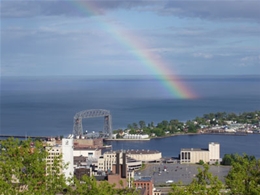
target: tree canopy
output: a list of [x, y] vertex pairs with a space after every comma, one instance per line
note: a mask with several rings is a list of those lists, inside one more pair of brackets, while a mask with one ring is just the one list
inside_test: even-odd
[[226, 184], [228, 189], [230, 189], [231, 194], [242, 195], [256, 195], [260, 194], [260, 160], [253, 157], [245, 154], [241, 156], [236, 154], [235, 159], [232, 163], [232, 167], [228, 174], [226, 178]]
[[223, 184], [218, 178], [217, 176], [213, 176], [212, 173], [209, 172], [209, 165], [204, 163], [203, 168], [204, 169], [198, 168], [198, 173], [190, 184], [186, 186], [182, 186], [181, 184], [183, 183], [173, 184], [172, 186], [172, 190], [170, 193], [170, 195], [191, 195], [195, 194], [206, 195], [214, 195], [219, 194], [224, 185]]
[[[176, 119], [171, 119], [170, 121], [164, 120], [155, 125], [154, 122], [146, 123], [143, 119], [137, 123], [136, 122], [127, 125], [127, 129], [130, 130], [128, 134], [147, 134], [151, 136], [165, 136], [166, 134], [187, 133], [196, 133], [204, 127], [222, 126], [224, 128], [228, 123], [228, 122], [232, 121], [236, 123], [250, 124], [255, 126], [259, 126], [260, 118], [260, 111], [256, 111], [252, 112], [245, 112], [237, 114], [235, 113], [231, 113], [221, 112], [204, 114], [202, 117], [197, 117], [191, 120], [187, 120], [185, 123]], [[119, 129], [114, 131], [118, 133]]]
[[20, 195], [21, 194], [44, 194], [48, 191], [49, 194], [54, 194], [59, 192], [63, 190], [66, 186], [66, 182], [63, 174], [56, 174], [55, 170], [62, 170], [62, 163], [56, 163], [61, 160], [59, 158], [55, 159], [55, 167], [49, 168], [46, 163], [46, 158], [48, 154], [43, 145], [42, 142], [38, 141], [33, 142], [30, 140], [20, 141], [16, 139], [11, 138], [6, 140], [1, 141], [0, 170], [0, 191], [5, 194], [17, 194], [18, 191]]
[[33, 141], [30, 139], [21, 141], [11, 138], [6, 140], [2, 140], [0, 146], [0, 194], [9, 195], [14, 195], [18, 194], [25, 195], [41, 195], [45, 194], [52, 195], [60, 194], [79, 195], [112, 195], [116, 194], [121, 195], [133, 195], [137, 194], [136, 190], [132, 188], [116, 189], [114, 185], [110, 184], [106, 181], [97, 182], [94, 177], [83, 176], [82, 181], [73, 176], [69, 179], [67, 181], [62, 172], [63, 165], [61, 156], [58, 156], [51, 167], [47, 164], [46, 160], [48, 156], [48, 152], [41, 141]]

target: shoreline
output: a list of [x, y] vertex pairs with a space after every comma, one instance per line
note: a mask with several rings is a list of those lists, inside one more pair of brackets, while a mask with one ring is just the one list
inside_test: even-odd
[[146, 139], [103, 139], [106, 141], [150, 141], [150, 138]]
[[227, 133], [221, 132], [223, 133], [186, 133], [174, 134], [158, 137], [151, 137], [147, 139], [121, 139], [123, 138], [119, 139], [103, 139], [106, 141], [149, 141], [153, 139], [160, 139], [170, 137], [178, 136], [182, 136], [199, 135], [221, 135], [238, 136], [245, 136], [248, 134], [246, 133]]

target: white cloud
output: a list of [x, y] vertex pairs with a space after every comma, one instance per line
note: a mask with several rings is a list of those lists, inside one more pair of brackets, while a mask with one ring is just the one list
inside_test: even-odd
[[194, 58], [195, 57], [198, 57], [206, 59], [209, 59], [213, 57], [213, 55], [208, 53], [193, 53]]
[[[260, 55], [256, 56], [246, 56], [240, 59], [240, 64], [238, 65], [245, 67], [256, 66], [260, 66]], [[260, 72], [260, 69], [259, 70]]]
[[94, 0], [62, 0], [40, 1], [25, 0], [21, 1], [11, 1], [3, 0], [1, 6], [1, 17], [32, 17], [45, 15], [46, 16], [52, 16], [56, 15], [63, 16], [67, 16], [86, 17], [94, 14], [103, 15], [109, 10], [122, 9], [126, 10], [133, 9], [158, 13], [162, 15], [174, 15], [180, 17], [193, 17], [212, 20], [221, 20], [248, 19], [260, 22], [260, 14], [259, 10], [260, 4], [260, 0], [218, 1], [203, 0], [191, 1], [169, 0], [162, 1], [158, 0], [149, 1], [145, 0]]

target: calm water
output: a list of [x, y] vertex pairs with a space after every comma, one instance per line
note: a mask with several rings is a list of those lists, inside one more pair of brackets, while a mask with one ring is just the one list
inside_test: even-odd
[[[153, 121], [155, 124], [164, 120], [179, 119], [177, 120], [185, 121], [210, 112], [233, 112], [238, 113], [246, 111], [251, 111], [260, 110], [260, 80], [259, 76], [245, 76], [241, 77], [185, 77], [183, 83], [195, 92], [200, 97], [192, 100], [175, 99], [164, 86], [163, 88], [162, 82], [151, 78], [139, 79], [124, 79], [120, 78], [98, 79], [62, 77], [58, 78], [51, 77], [47, 78], [1, 78], [1, 99], [0, 134], [25, 135], [67, 135], [73, 132], [73, 118], [76, 113], [83, 110], [92, 109], [107, 109], [112, 113], [113, 129], [124, 128], [129, 124], [143, 120], [147, 122]], [[233, 150], [241, 148], [251, 148], [250, 150], [258, 152], [253, 147], [259, 147], [258, 136], [238, 137], [225, 137], [218, 140], [207, 139], [202, 137], [182, 136], [135, 144], [133, 143], [113, 143], [114, 147], [132, 148], [137, 147], [154, 149], [154, 147], [164, 147], [163, 154], [167, 156], [176, 155], [181, 147], [191, 147], [187, 144], [199, 143], [193, 147], [207, 147], [207, 142], [212, 141], [223, 142], [223, 150], [229, 148]], [[83, 126], [84, 130], [95, 131], [99, 131], [103, 129], [103, 118], [83, 119]], [[253, 140], [245, 140], [235, 141], [238, 139], [252, 139]], [[172, 143], [174, 147], [167, 147]], [[219, 139], [215, 135], [213, 139]], [[250, 147], [251, 143], [256, 145]], [[228, 143], [228, 148], [224, 145]]]
[[181, 148], [208, 148], [208, 142], [216, 142], [220, 143], [220, 152], [222, 158], [226, 154], [236, 153], [241, 154], [245, 153], [249, 155], [253, 155], [260, 159], [260, 149], [259, 151], [260, 143], [260, 134], [251, 134], [253, 135], [242, 136], [220, 135], [187, 135], [177, 136], [165, 138], [156, 139], [152, 139], [149, 141], [112, 141], [108, 143], [112, 145], [112, 150], [123, 150], [134, 149], [143, 150], [141, 149], [150, 150], [156, 150], [161, 151], [164, 157], [178, 157]]

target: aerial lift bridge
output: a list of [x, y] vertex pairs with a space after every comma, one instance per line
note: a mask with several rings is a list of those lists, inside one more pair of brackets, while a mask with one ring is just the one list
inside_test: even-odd
[[103, 117], [104, 117], [104, 121], [103, 136], [104, 137], [111, 139], [112, 137], [112, 117], [110, 113], [110, 111], [101, 109], [92, 109], [90, 110], [86, 110], [76, 113], [76, 115], [74, 117], [74, 121], [73, 132], [74, 136], [83, 136], [83, 132], [82, 119], [86, 118]]

